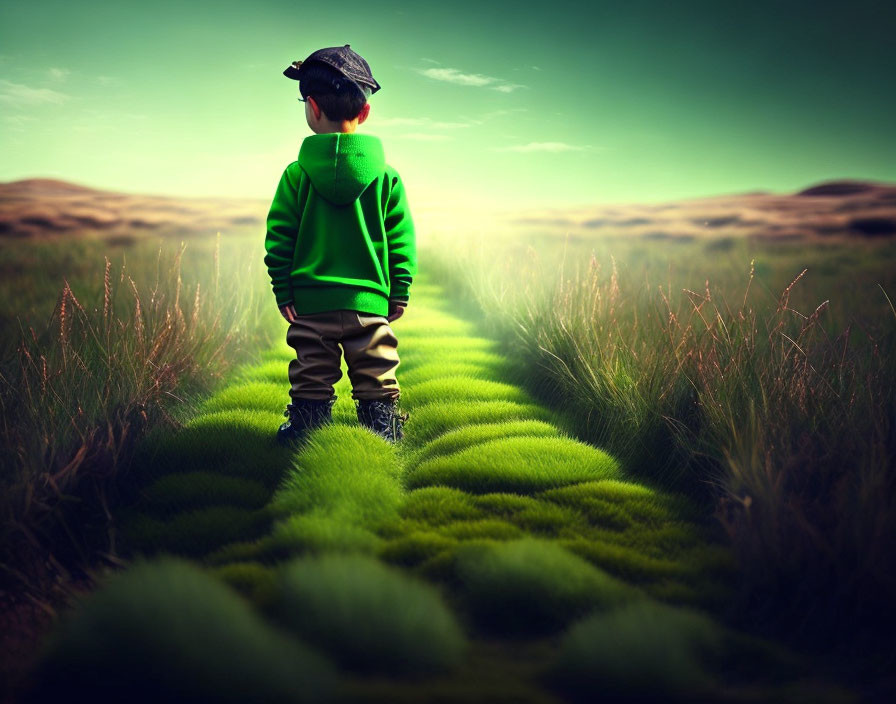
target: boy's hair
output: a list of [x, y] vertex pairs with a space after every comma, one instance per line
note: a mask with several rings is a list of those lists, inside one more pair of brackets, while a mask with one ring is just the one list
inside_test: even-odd
[[304, 67], [299, 89], [303, 99], [313, 96], [323, 112], [332, 121], [352, 120], [356, 118], [367, 101], [367, 96], [358, 85], [335, 70], [324, 64], [310, 63]]

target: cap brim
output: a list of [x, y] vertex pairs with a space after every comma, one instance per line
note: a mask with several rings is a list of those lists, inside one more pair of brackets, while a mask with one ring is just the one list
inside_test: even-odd
[[291, 79], [296, 80], [300, 80], [299, 69], [293, 66], [289, 66], [286, 70], [283, 71], [283, 75]]

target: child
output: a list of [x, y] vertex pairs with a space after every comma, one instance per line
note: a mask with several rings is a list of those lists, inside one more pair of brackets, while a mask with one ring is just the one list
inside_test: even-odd
[[298, 82], [307, 122], [314, 134], [304, 139], [297, 159], [285, 168], [267, 218], [266, 263], [280, 312], [289, 323], [287, 342], [298, 354], [289, 364], [290, 400], [284, 415], [289, 417], [276, 434], [281, 443], [299, 440], [309, 430], [331, 420], [335, 383], [342, 377], [340, 343], [344, 352], [359, 422], [392, 443], [402, 439], [402, 423], [409, 415], [398, 415], [399, 388], [395, 373], [399, 361], [396, 336], [389, 323], [401, 316], [409, 298], [409, 288], [417, 269], [415, 233], [402, 182], [396, 170], [386, 164], [380, 138], [355, 132], [356, 127], [367, 119], [370, 109], [366, 99], [380, 88], [365, 60], [347, 45], [316, 50], [304, 61], [294, 62], [283, 74]]

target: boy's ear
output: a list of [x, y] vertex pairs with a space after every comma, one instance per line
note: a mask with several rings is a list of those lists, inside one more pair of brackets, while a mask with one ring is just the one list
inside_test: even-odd
[[315, 119], [320, 120], [321, 116], [321, 108], [313, 97], [309, 96], [308, 101], [311, 105], [313, 112], [315, 116]]
[[358, 124], [362, 124], [367, 118], [369, 114], [370, 110], [370, 103], [365, 103], [358, 115]]

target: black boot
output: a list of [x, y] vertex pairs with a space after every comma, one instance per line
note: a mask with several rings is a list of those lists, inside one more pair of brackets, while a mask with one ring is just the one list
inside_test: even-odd
[[360, 400], [356, 402], [358, 421], [364, 426], [369, 428], [388, 441], [394, 443], [400, 441], [403, 437], [402, 427], [404, 422], [408, 420], [409, 414], [398, 414], [398, 399], [380, 399], [378, 400]]
[[277, 439], [282, 444], [289, 444], [302, 440], [306, 436], [307, 432], [324, 424], [332, 421], [331, 409], [337, 398], [333, 396], [330, 400], [294, 399], [292, 403], [288, 404], [283, 414], [290, 419], [281, 425], [277, 433]]

